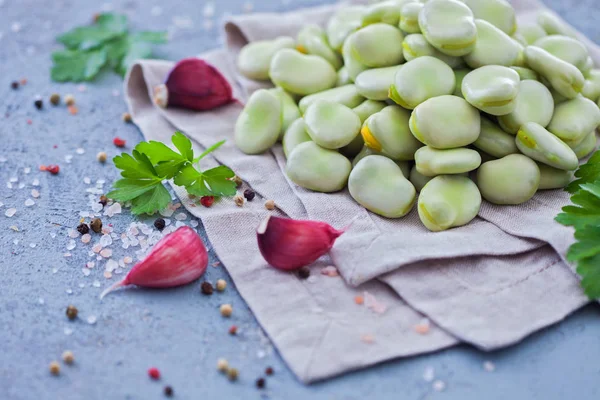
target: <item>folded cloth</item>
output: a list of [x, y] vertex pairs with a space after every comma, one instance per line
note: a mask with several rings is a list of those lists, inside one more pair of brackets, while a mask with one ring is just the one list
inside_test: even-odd
[[[196, 148], [207, 147], [222, 139], [229, 139], [207, 162], [227, 164], [260, 196], [241, 207], [236, 207], [231, 199], [224, 199], [209, 208], [200, 207], [180, 188], [174, 187], [184, 206], [202, 221], [213, 248], [231, 275], [239, 291], [292, 370], [302, 381], [311, 382], [396, 357], [434, 351], [465, 341], [483, 349], [493, 349], [514, 343], [536, 330], [560, 320], [587, 302], [578, 284], [578, 278], [563, 257], [572, 239], [572, 230], [554, 222], [553, 218], [569, 198], [561, 191], [543, 191], [524, 205], [502, 207], [484, 203], [478, 217], [470, 225], [435, 234], [423, 228], [414, 210], [403, 219], [389, 220], [370, 213], [353, 201], [347, 191], [331, 194], [314, 193], [294, 185], [284, 173], [285, 159], [280, 145], [262, 155], [248, 156], [238, 150], [233, 143], [234, 124], [243, 106], [235, 103], [207, 112], [158, 108], [151, 101], [153, 87], [162, 82], [173, 63], [146, 59], [131, 67], [125, 82], [127, 100], [133, 119], [147, 139], [167, 142], [175, 130], [183, 130], [193, 141]], [[275, 213], [291, 217], [324, 220], [339, 228], [355, 218], [352, 228], [339, 238], [331, 253], [311, 268], [312, 274], [307, 280], [268, 267], [259, 252], [255, 237], [255, 228], [268, 213], [263, 206], [264, 199], [273, 199], [278, 207]], [[235, 69], [235, 58], [242, 46], [251, 41], [296, 34], [306, 23], [324, 24], [339, 5], [328, 5], [282, 14], [254, 14], [231, 17], [225, 26], [227, 48], [208, 52], [199, 56], [219, 69], [232, 85], [235, 97], [242, 102], [255, 90], [268, 84], [240, 78]], [[532, 20], [543, 5], [535, 0], [514, 0], [519, 19]], [[334, 263], [343, 279], [320, 274], [320, 268]], [[583, 38], [596, 62], [600, 62], [600, 48]], [[365, 304], [356, 304], [355, 296], [361, 296]]]

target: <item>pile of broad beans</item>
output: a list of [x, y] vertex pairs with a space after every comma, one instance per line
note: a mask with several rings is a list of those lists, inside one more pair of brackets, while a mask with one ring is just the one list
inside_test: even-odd
[[350, 6], [337, 10], [324, 29], [312, 24], [303, 28], [296, 38], [286, 37], [250, 43], [241, 50], [237, 63], [240, 73], [253, 80], [271, 80], [275, 88], [256, 91], [249, 99], [235, 126], [236, 145], [246, 154], [262, 154], [281, 139], [287, 160], [286, 173], [291, 181], [312, 191], [333, 192], [347, 188], [354, 200], [372, 212], [390, 218], [404, 217], [417, 202], [420, 219], [429, 230], [438, 231], [467, 224], [478, 214], [482, 198], [494, 204], [518, 205], [529, 200], [538, 190], [562, 188], [570, 182], [579, 160], [594, 150], [596, 143], [595, 131], [600, 123], [600, 75], [586, 49], [569, 27], [547, 12], [540, 12], [536, 23], [517, 27], [514, 8], [505, 0], [388, 0], [365, 6]]

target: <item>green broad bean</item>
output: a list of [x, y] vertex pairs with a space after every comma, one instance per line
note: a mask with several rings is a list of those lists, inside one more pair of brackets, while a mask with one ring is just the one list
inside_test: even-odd
[[565, 101], [555, 107], [554, 113], [547, 129], [561, 139], [565, 141], [576, 142], [581, 140], [591, 131], [596, 129], [600, 123], [600, 110], [594, 102], [582, 96], [577, 96], [576, 98]]
[[271, 40], [257, 41], [249, 43], [242, 48], [238, 56], [237, 62], [237, 66], [240, 73], [247, 78], [255, 80], [269, 80], [269, 70], [272, 59], [278, 51], [285, 48], [292, 49], [295, 47], [295, 40], [290, 37], [284, 36]]
[[518, 94], [520, 85], [520, 78], [517, 72], [507, 67], [501, 66], [491, 65], [478, 68], [465, 76], [462, 83], [462, 92], [465, 99], [473, 106], [485, 112], [496, 116], [509, 114], [516, 108], [516, 98]]
[[394, 162], [386, 157], [375, 155], [371, 155], [360, 160], [351, 171], [348, 182], [349, 192], [355, 201], [370, 211], [388, 218], [398, 218], [407, 214], [413, 207], [416, 197], [416, 191], [414, 187]]
[[406, 61], [409, 61], [422, 56], [430, 56], [438, 58], [447, 64], [452, 68], [456, 68], [464, 64], [463, 59], [460, 57], [449, 56], [441, 52], [427, 42], [426, 38], [421, 33], [416, 33], [414, 34], [410, 34], [405, 37], [402, 44], [404, 57]]
[[427, 229], [434, 232], [442, 231], [451, 228], [465, 225], [474, 219], [478, 214], [481, 204], [481, 195], [476, 185], [469, 178], [462, 176], [442, 175], [434, 178], [427, 183], [421, 190], [418, 200], [418, 212], [420, 219]]
[[340, 87], [352, 83], [352, 81], [349, 75], [347, 68], [344, 66], [337, 71], [337, 78], [335, 86]]
[[584, 84], [584, 79], [583, 75], [579, 69], [573, 65], [551, 54], [542, 48], [535, 46], [527, 46], [524, 52], [526, 62], [530, 68], [537, 72], [549, 81], [552, 87], [560, 94], [568, 98], [574, 98], [582, 91]]
[[424, 5], [419, 2], [413, 2], [404, 4], [401, 10], [399, 28], [403, 31], [410, 34], [413, 33], [419, 33], [421, 32], [418, 21], [419, 14], [422, 9]]
[[389, 0], [380, 2], [368, 6], [362, 18], [362, 26], [365, 26], [376, 23], [383, 23], [395, 26], [397, 26], [399, 22], [401, 9], [404, 2], [396, 0]]
[[428, 99], [416, 107], [411, 115], [409, 123], [410, 129], [415, 138], [428, 146], [438, 149], [448, 149], [466, 146], [476, 141], [480, 133], [480, 115], [479, 111], [462, 98], [450, 95], [445, 95]]
[[415, 165], [410, 169], [409, 178], [410, 182], [411, 182], [417, 191], [420, 192], [427, 183], [435, 177], [436, 176], [426, 176], [419, 173], [416, 167], [416, 165]]
[[567, 144], [540, 125], [534, 122], [529, 122], [520, 127], [516, 137], [516, 145], [523, 154], [535, 160], [556, 168], [566, 170], [575, 170], [578, 166], [578, 161], [577, 157], [573, 151]]
[[342, 104], [350, 108], [354, 108], [364, 102], [365, 98], [358, 93], [357, 87], [353, 84], [350, 84], [330, 89], [307, 96], [302, 98], [299, 103], [299, 110], [304, 114], [309, 106], [317, 100], [326, 100]]
[[472, 10], [475, 18], [484, 20], [490, 23], [508, 35], [512, 35], [516, 32], [517, 27], [515, 11], [511, 4], [505, 0], [460, 0], [463, 2]]
[[343, 66], [341, 55], [330, 47], [327, 41], [326, 35], [322, 28], [314, 24], [309, 24], [302, 29], [298, 34], [297, 39], [297, 44], [296, 49], [303, 53], [320, 56], [330, 63], [335, 70], [337, 70]]
[[281, 103], [281, 114], [282, 124], [279, 139], [282, 139], [285, 132], [291, 123], [300, 117], [300, 111], [293, 97], [289, 94], [282, 88], [278, 87], [279, 88], [269, 89], [270, 92], [278, 97]]
[[520, 24], [517, 29], [517, 32], [521, 34], [521, 35], [526, 41], [526, 45], [532, 45], [538, 40], [548, 35], [544, 29], [540, 25], [536, 23], [532, 23], [528, 24]]
[[310, 137], [306, 131], [306, 126], [302, 118], [299, 118], [293, 121], [285, 132], [282, 141], [282, 145], [285, 156], [288, 158], [294, 148], [298, 145], [304, 142], [311, 141]]
[[414, 159], [415, 153], [422, 145], [411, 133], [409, 126], [410, 112], [397, 106], [393, 105], [385, 108], [381, 111], [370, 116], [364, 123], [361, 130], [361, 133], [366, 146], [382, 153], [388, 157], [395, 160], [410, 160]]
[[[384, 156], [382, 157], [390, 158], [383, 154], [372, 149], [364, 145], [360, 151], [355, 157], [352, 162], [353, 169], [359, 161], [368, 156], [373, 155]], [[408, 161], [392, 160], [400, 169], [404, 177], [408, 179], [410, 172], [410, 164]]]
[[348, 36], [361, 27], [362, 23], [362, 18], [366, 10], [365, 6], [353, 6], [349, 7], [341, 7], [330, 19], [326, 27], [326, 31], [328, 42], [332, 48], [338, 51], [341, 51], [343, 45]]
[[281, 101], [277, 96], [265, 89], [260, 89], [253, 93], [248, 100], [243, 110], [236, 121], [234, 137], [237, 147], [247, 154], [258, 154], [267, 150], [276, 143], [279, 137], [282, 124], [281, 116], [282, 110]]
[[369, 68], [363, 64], [354, 56], [352, 48], [352, 42], [354, 37], [354, 33], [348, 37], [344, 43], [342, 53], [343, 58], [346, 69], [349, 76], [352, 82], [354, 82], [358, 75]]
[[361, 121], [361, 125], [369, 117], [374, 114], [384, 109], [388, 105], [384, 102], [371, 100], [367, 100], [359, 105], [353, 108], [353, 110], [359, 117]]
[[366, 99], [383, 101], [388, 99], [389, 88], [394, 82], [395, 73], [403, 66], [399, 65], [397, 66], [370, 69], [362, 72], [356, 78], [355, 83], [357, 92]]
[[585, 65], [584, 66], [581, 70], [581, 71], [585, 78], [586, 78], [590, 77], [588, 76], [591, 70], [595, 68], [594, 60], [590, 57], [588, 57], [588, 58]]
[[519, 75], [521, 80], [534, 80], [539, 81], [540, 79], [538, 74], [534, 71], [528, 68], [515, 66], [511, 66], [510, 68], [516, 71]]
[[589, 55], [585, 45], [579, 41], [571, 37], [560, 35], [550, 35], [537, 40], [533, 45], [541, 48], [558, 58], [573, 65], [581, 70], [585, 67]]
[[436, 149], [426, 146], [419, 149], [415, 152], [415, 157], [416, 167], [419, 173], [426, 176], [432, 176], [450, 174], [458, 174], [471, 171], [477, 169], [481, 163], [481, 155], [476, 151], [468, 148], [440, 149]]
[[470, 53], [464, 56], [465, 63], [474, 69], [486, 65], [499, 65], [508, 66], [517, 65], [523, 56], [523, 46], [494, 25], [482, 19], [476, 19], [475, 24], [477, 28], [477, 39], [473, 49]]
[[331, 88], [335, 85], [337, 78], [336, 72], [332, 66], [326, 60], [319, 56], [302, 54], [296, 50], [288, 49], [283, 49], [278, 51], [272, 59], [269, 74], [274, 84], [281, 87], [290, 93], [301, 95], [307, 95], [325, 90]]
[[286, 166], [286, 172], [289, 179], [296, 184], [307, 189], [319, 192], [335, 192], [341, 190], [346, 186], [351, 169], [351, 164], [348, 159], [336, 151], [322, 148], [313, 141], [307, 141], [296, 146], [289, 155]]
[[397, 27], [382, 23], [375, 23], [360, 29], [352, 35], [351, 49], [353, 57], [362, 64], [370, 68], [376, 68], [394, 66], [399, 64], [404, 61], [403, 55], [402, 42], [404, 38], [402, 33]]
[[549, 11], [541, 11], [538, 15], [537, 19], [537, 23], [541, 26], [548, 35], [562, 35], [576, 38], [576, 34], [574, 30], [564, 23], [559, 18]]
[[477, 185], [484, 199], [492, 203], [502, 205], [514, 205], [521, 204], [531, 199], [539, 188], [540, 180], [540, 170], [535, 162], [531, 159], [521, 154], [511, 154], [500, 159], [486, 162], [481, 165], [477, 173]]
[[596, 132], [592, 131], [578, 144], [572, 148], [576, 155], [580, 160], [584, 158], [594, 151], [596, 148], [597, 143], [597, 139]]
[[470, 8], [463, 3], [456, 0], [430, 0], [424, 6], [419, 15], [419, 26], [421, 31], [429, 43], [445, 54], [452, 56], [463, 56], [469, 54], [474, 48], [477, 38], [477, 28], [474, 22], [474, 18], [473, 13]]
[[529, 45], [529, 44], [525, 38], [521, 33], [517, 32], [514, 33], [514, 34], [510, 36], [513, 39], [517, 42], [522, 46], [525, 47]]
[[449, 95], [454, 91], [455, 85], [455, 78], [454, 73], [450, 67], [442, 61], [436, 58], [428, 56], [423, 56], [415, 59], [404, 64], [397, 72], [394, 79], [394, 83], [390, 88], [390, 92], [389, 97], [395, 102], [404, 108], [409, 109], [413, 109], [421, 103], [430, 98], [443, 95]]
[[339, 152], [348, 158], [351, 159], [358, 155], [364, 146], [364, 141], [362, 135], [358, 134], [349, 144], [339, 149]]
[[462, 92], [462, 82], [467, 74], [473, 70], [466, 68], [462, 68], [460, 69], [454, 69], [453, 71], [455, 75], [455, 88], [453, 93], [451, 93], [455, 96], [462, 97], [464, 98]]
[[567, 171], [559, 169], [554, 168], [541, 163], [537, 163], [538, 167], [540, 171], [540, 179], [539, 186], [538, 190], [559, 189], [566, 187], [572, 180], [574, 175], [573, 171]]
[[514, 154], [519, 152], [515, 142], [514, 136], [507, 133], [496, 124], [487, 118], [485, 117], [481, 117], [481, 125], [480, 134], [477, 140], [472, 144], [478, 149], [496, 158], [501, 158], [511, 154]]
[[582, 91], [582, 95], [587, 98], [595, 102], [600, 99], [600, 69], [594, 69], [589, 72]]
[[337, 149], [345, 146], [351, 143], [359, 133], [361, 128], [360, 118], [349, 108], [341, 104], [325, 100], [317, 100], [308, 107], [304, 115], [304, 119], [307, 131], [312, 140], [320, 146], [329, 149]]
[[546, 86], [539, 82], [534, 80], [525, 80], [520, 83], [519, 92], [515, 100], [516, 106], [512, 112], [498, 117], [498, 121], [503, 130], [513, 135], [516, 135], [520, 127], [527, 122], [535, 122], [544, 127], [548, 126], [552, 118], [554, 110], [554, 101], [551, 93]]

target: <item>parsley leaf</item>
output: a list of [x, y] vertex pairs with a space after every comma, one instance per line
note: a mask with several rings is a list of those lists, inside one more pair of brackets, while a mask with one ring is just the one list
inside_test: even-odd
[[575, 173], [575, 177], [579, 178], [572, 182], [566, 187], [566, 191], [572, 194], [576, 193], [579, 189], [581, 184], [586, 183], [590, 183], [595, 181], [600, 180], [600, 152], [595, 152], [590, 158], [587, 163], [581, 166]]
[[201, 172], [197, 171], [192, 165], [188, 165], [181, 170], [179, 174], [175, 176], [174, 181], [175, 185], [184, 186], [189, 193], [198, 196], [232, 196], [236, 194], [236, 183], [229, 179], [234, 177], [234, 172], [226, 166], [220, 166]]
[[172, 141], [175, 146], [181, 153], [176, 152], [161, 142], [152, 141], [148, 142], [141, 142], [136, 146], [136, 150], [145, 154], [155, 166], [158, 175], [163, 176], [167, 179], [171, 179], [180, 171], [184, 164], [191, 162], [193, 158], [192, 142], [180, 132], [176, 132], [172, 137]]
[[123, 15], [110, 14], [106, 13], [99, 16], [96, 20], [94, 24], [90, 26], [78, 27], [57, 37], [57, 40], [68, 48], [74, 50], [87, 50], [97, 48], [107, 41], [125, 33], [127, 29], [127, 18]]
[[80, 52], [68, 50], [53, 53], [52, 57], [54, 64], [51, 70], [51, 76], [53, 80], [60, 82], [71, 81], [78, 82], [92, 79], [100, 70], [105, 65], [107, 58], [107, 52], [103, 49], [87, 52]]

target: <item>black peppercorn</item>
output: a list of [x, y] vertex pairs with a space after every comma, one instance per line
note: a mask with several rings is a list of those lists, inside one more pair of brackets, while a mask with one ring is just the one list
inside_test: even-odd
[[165, 396], [170, 397], [172, 397], [174, 393], [173, 388], [170, 386], [165, 386], [164, 388], [164, 392]]
[[256, 194], [255, 193], [252, 189], [246, 189], [243, 194], [247, 201], [252, 201], [255, 197]]
[[213, 287], [211, 283], [206, 281], [201, 284], [201, 292], [206, 295], [212, 295], [213, 293]]
[[305, 267], [303, 267], [298, 270], [298, 276], [302, 279], [306, 279], [310, 276], [310, 272], [309, 268]]
[[19, 87], [19, 82], [17, 81], [13, 81], [11, 84], [11, 88], [14, 90], [18, 89]]
[[35, 107], [39, 110], [41, 110], [43, 107], [43, 101], [40, 99], [36, 100], [34, 102]]
[[87, 224], [83, 223], [77, 226], [77, 231], [83, 235], [89, 233], [89, 227]]
[[265, 370], [265, 374], [269, 376], [273, 375], [274, 371], [272, 367], [267, 367]]
[[69, 305], [66, 310], [66, 314], [69, 319], [72, 320], [76, 319], [78, 314], [78, 310], [75, 306], [71, 305]]
[[165, 227], [165, 220], [162, 218], [158, 218], [154, 221], [154, 225], [157, 230], [162, 231]]
[[265, 379], [261, 377], [262, 378], [260, 378], [256, 380], [256, 384], [257, 388], [262, 389], [265, 387], [266, 383]]
[[102, 222], [100, 218], [93, 218], [90, 224], [91, 229], [96, 233], [100, 233], [102, 229]]
[[108, 204], [108, 200], [107, 196], [103, 195], [101, 195], [99, 201], [99, 202], [102, 206], [106, 206], [107, 202]]

